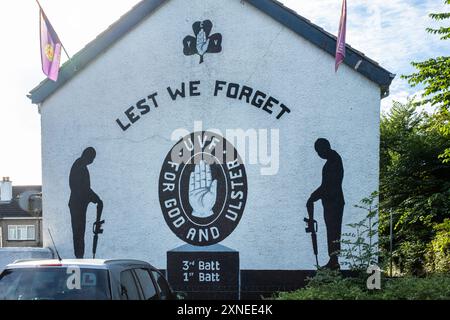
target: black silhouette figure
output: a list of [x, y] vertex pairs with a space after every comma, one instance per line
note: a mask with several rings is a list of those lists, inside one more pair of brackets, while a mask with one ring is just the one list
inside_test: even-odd
[[200, 56], [200, 64], [204, 62], [204, 55], [207, 53], [218, 53], [222, 51], [222, 35], [218, 33], [211, 35], [210, 34], [212, 30], [213, 26], [212, 22], [209, 19], [204, 21], [198, 21], [193, 24], [193, 29], [195, 36], [189, 36], [185, 37], [183, 41], [184, 49], [183, 53], [187, 56], [196, 54]]
[[85, 247], [86, 212], [89, 204], [92, 203], [97, 204], [98, 207], [103, 207], [103, 202], [95, 192], [91, 189], [90, 182], [90, 175], [87, 166], [93, 163], [96, 156], [96, 150], [90, 147], [85, 150], [80, 158], [75, 161], [71, 169], [70, 174], [69, 181], [71, 192], [69, 203], [73, 235], [74, 252], [77, 259], [83, 259], [84, 255]]
[[327, 160], [322, 171], [322, 182], [319, 188], [312, 193], [307, 203], [308, 215], [313, 218], [314, 212], [314, 203], [321, 199], [324, 211], [324, 218], [327, 231], [327, 235], [328, 251], [330, 259], [328, 263], [322, 268], [327, 268], [336, 270], [340, 268], [338, 257], [340, 250], [340, 245], [343, 213], [345, 204], [344, 196], [342, 188], [342, 184], [344, 176], [344, 171], [342, 159], [336, 151], [331, 149], [330, 141], [322, 138], [316, 141], [315, 145], [315, 149], [320, 157]]

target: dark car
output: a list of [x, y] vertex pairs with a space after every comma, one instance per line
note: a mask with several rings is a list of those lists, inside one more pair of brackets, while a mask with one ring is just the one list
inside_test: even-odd
[[41, 260], [37, 261], [18, 261], [7, 266], [0, 276], [0, 300], [173, 300], [177, 297], [161, 272], [146, 262], [134, 260]]

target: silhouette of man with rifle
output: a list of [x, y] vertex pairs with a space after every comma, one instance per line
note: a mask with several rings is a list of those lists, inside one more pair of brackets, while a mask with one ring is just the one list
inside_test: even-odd
[[309, 225], [307, 230], [312, 230], [314, 221], [314, 203], [321, 200], [323, 206], [325, 223], [327, 231], [328, 254], [330, 258], [327, 264], [322, 267], [335, 270], [340, 269], [338, 258], [340, 250], [340, 244], [343, 214], [345, 203], [344, 196], [342, 188], [342, 184], [344, 176], [344, 171], [342, 159], [336, 151], [331, 149], [330, 141], [322, 138], [316, 141], [315, 145], [315, 149], [320, 158], [327, 160], [322, 171], [322, 184], [311, 195], [307, 203], [307, 207], [309, 219], [304, 219]]
[[103, 202], [95, 192], [91, 189], [90, 180], [90, 175], [87, 166], [93, 163], [96, 156], [96, 152], [94, 148], [90, 147], [85, 149], [80, 158], [75, 161], [71, 169], [70, 174], [69, 181], [71, 192], [69, 203], [71, 218], [73, 237], [74, 251], [76, 259], [83, 259], [85, 251], [85, 240], [86, 218], [87, 209], [90, 203], [97, 204], [97, 220], [94, 224], [94, 230], [101, 231], [101, 226], [105, 221], [100, 221], [98, 216], [103, 211]]

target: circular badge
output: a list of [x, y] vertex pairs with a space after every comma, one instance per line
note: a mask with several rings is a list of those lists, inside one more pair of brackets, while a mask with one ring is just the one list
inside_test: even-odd
[[52, 62], [54, 58], [54, 49], [52, 45], [48, 44], [45, 47], [45, 54], [47, 58], [50, 62]]
[[160, 175], [159, 184], [159, 196], [161, 208], [166, 222], [172, 231], [182, 240], [190, 244], [198, 246], [209, 246], [220, 242], [229, 236], [236, 228], [243, 214], [247, 198], [247, 182], [246, 171], [241, 158], [234, 146], [221, 136], [212, 132], [195, 132], [185, 137], [176, 144], [165, 158]]

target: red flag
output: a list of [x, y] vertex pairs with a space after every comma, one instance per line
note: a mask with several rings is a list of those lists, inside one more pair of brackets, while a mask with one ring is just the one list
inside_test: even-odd
[[347, 11], [347, 1], [343, 0], [341, 16], [338, 36], [337, 41], [336, 55], [335, 70], [337, 72], [339, 67], [342, 62], [343, 64], [346, 54], [346, 33]]

